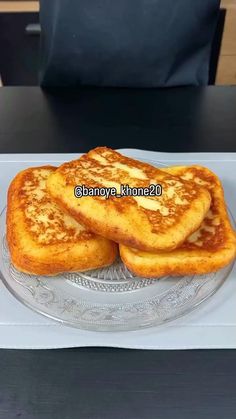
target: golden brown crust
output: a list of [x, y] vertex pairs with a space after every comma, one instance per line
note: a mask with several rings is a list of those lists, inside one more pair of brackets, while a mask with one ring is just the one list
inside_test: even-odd
[[204, 274], [214, 272], [230, 263], [235, 259], [236, 251], [236, 242], [235, 233], [230, 224], [224, 199], [224, 192], [218, 177], [207, 168], [199, 166], [182, 166], [163, 169], [170, 173], [175, 174], [181, 177], [193, 179], [192, 181], [203, 184], [207, 187], [212, 197], [212, 202], [211, 207], [205, 219], [197, 231], [193, 234], [177, 249], [171, 252], [158, 252], [153, 253], [143, 252], [120, 244], [120, 254], [123, 261], [132, 272], [141, 277], [160, 277], [168, 275], [173, 276], [183, 275]]
[[125, 264], [135, 275], [146, 278], [160, 278], [164, 276], [201, 275], [214, 272], [222, 268], [227, 265], [235, 259], [235, 244], [231, 243], [225, 248], [215, 253], [194, 251], [191, 254], [190, 251], [183, 251], [176, 249], [168, 254], [166, 252], [154, 255], [150, 258], [143, 252], [136, 252], [135, 249], [122, 245], [119, 246], [121, 258]]
[[109, 265], [114, 261], [117, 253], [117, 245], [88, 231], [88, 229], [80, 225], [59, 209], [46, 192], [46, 179], [56, 168], [49, 166], [42, 167], [27, 169], [19, 173], [13, 180], [8, 191], [7, 218], [7, 239], [12, 261], [15, 267], [21, 271], [28, 273], [39, 275], [55, 275], [61, 272], [68, 271], [83, 271]]
[[[209, 193], [206, 189], [191, 182], [187, 182], [147, 164], [125, 157], [114, 151], [105, 147], [100, 147], [76, 160], [62, 165], [48, 180], [48, 190], [52, 197], [77, 220], [83, 223], [92, 231], [114, 241], [146, 251], [165, 250], [172, 250], [181, 244], [187, 236], [197, 229], [209, 208], [211, 199]], [[89, 197], [75, 198], [74, 193], [74, 186], [83, 184], [89, 187], [113, 186], [120, 187], [120, 183], [138, 187], [145, 187], [153, 183], [160, 183], [163, 188], [163, 195], [159, 197], [138, 198], [128, 197], [103, 199], [99, 197]]]

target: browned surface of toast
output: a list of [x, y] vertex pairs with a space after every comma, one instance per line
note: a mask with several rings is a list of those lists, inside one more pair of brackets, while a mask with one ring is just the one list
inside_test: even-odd
[[[152, 166], [126, 157], [113, 150], [103, 147], [99, 147], [84, 155], [79, 159], [62, 165], [50, 177], [47, 184], [49, 193], [59, 205], [76, 219], [86, 225], [92, 231], [114, 241], [146, 251], [169, 250], [176, 248], [194, 231], [199, 227], [210, 206], [211, 198], [207, 190], [194, 182], [186, 181]], [[161, 184], [163, 191], [162, 196], [142, 197], [111, 197], [107, 199], [100, 197], [89, 197], [75, 198], [73, 189], [78, 185], [84, 185], [88, 187], [115, 187], [119, 194], [121, 184], [127, 184], [132, 187], [147, 187], [151, 184]]]
[[27, 169], [19, 173], [12, 182], [9, 188], [8, 194], [7, 217], [7, 239], [12, 261], [15, 267], [21, 271], [32, 274], [43, 275], [54, 275], [61, 272], [68, 271], [82, 271], [105, 266], [111, 264], [114, 260], [117, 252], [115, 243], [96, 235], [83, 226], [61, 210], [50, 197], [46, 190], [46, 182], [48, 178], [57, 168], [49, 166], [40, 167]]
[[208, 169], [200, 166], [180, 166], [167, 168], [163, 170], [179, 177], [184, 180], [191, 181], [208, 189], [212, 197], [211, 206], [199, 229], [189, 236], [180, 247], [170, 252], [143, 252], [126, 246], [120, 245], [120, 252], [122, 260], [132, 272], [142, 277], [159, 277], [169, 275], [179, 275], [204, 274], [214, 272], [228, 264], [235, 259], [236, 245], [235, 232], [230, 223], [224, 199], [224, 194], [222, 186], [217, 176]]

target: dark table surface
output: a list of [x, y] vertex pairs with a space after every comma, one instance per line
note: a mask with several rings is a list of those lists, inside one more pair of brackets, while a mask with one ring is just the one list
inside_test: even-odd
[[236, 87], [181, 88], [157, 90], [117, 89], [91, 89], [79, 91], [73, 91], [63, 90], [45, 93], [39, 88], [35, 87], [1, 88], [0, 95], [0, 152], [84, 152], [98, 145], [105, 145], [117, 148], [142, 148], [163, 151], [236, 151]]
[[[168, 418], [236, 419], [236, 350], [149, 351], [96, 348], [61, 350], [0, 350], [0, 419], [22, 418], [53, 419], [144, 419]], [[141, 148], [164, 151], [236, 151], [236, 87], [219, 88], [218, 87], [158, 90], [92, 89], [74, 92], [65, 91], [43, 92], [38, 88], [0, 88], [0, 153], [28, 152], [82, 152], [98, 145], [105, 145], [117, 148]]]

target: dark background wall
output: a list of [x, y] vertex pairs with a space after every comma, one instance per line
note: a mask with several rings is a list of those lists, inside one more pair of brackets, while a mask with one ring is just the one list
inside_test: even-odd
[[6, 85], [38, 85], [39, 51], [40, 36], [27, 34], [26, 29], [27, 25], [39, 22], [39, 13], [0, 13], [0, 72], [3, 84]]

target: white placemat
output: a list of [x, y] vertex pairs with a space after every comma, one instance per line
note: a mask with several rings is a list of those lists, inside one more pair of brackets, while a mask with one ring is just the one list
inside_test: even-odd
[[[193, 312], [171, 323], [165, 325], [138, 331], [128, 332], [91, 332], [68, 327], [35, 313], [20, 303], [10, 294], [0, 280], [0, 348], [41, 348], [55, 348], [91, 346], [101, 346], [146, 349], [182, 349], [205, 348], [236, 348], [236, 266], [225, 283], [217, 293]], [[235, 191], [236, 173], [236, 153], [191, 153], [183, 154], [150, 152], [139, 150], [121, 150], [124, 154], [144, 159], [156, 159], [167, 165], [196, 163], [205, 165], [217, 173], [223, 181], [227, 201], [232, 212], [236, 215], [236, 195]], [[57, 155], [53, 154], [25, 155], [0, 155], [0, 196], [1, 208], [5, 206], [7, 189], [10, 181], [17, 172], [27, 167], [45, 164], [59, 165], [64, 161], [76, 158], [75, 154]]]

